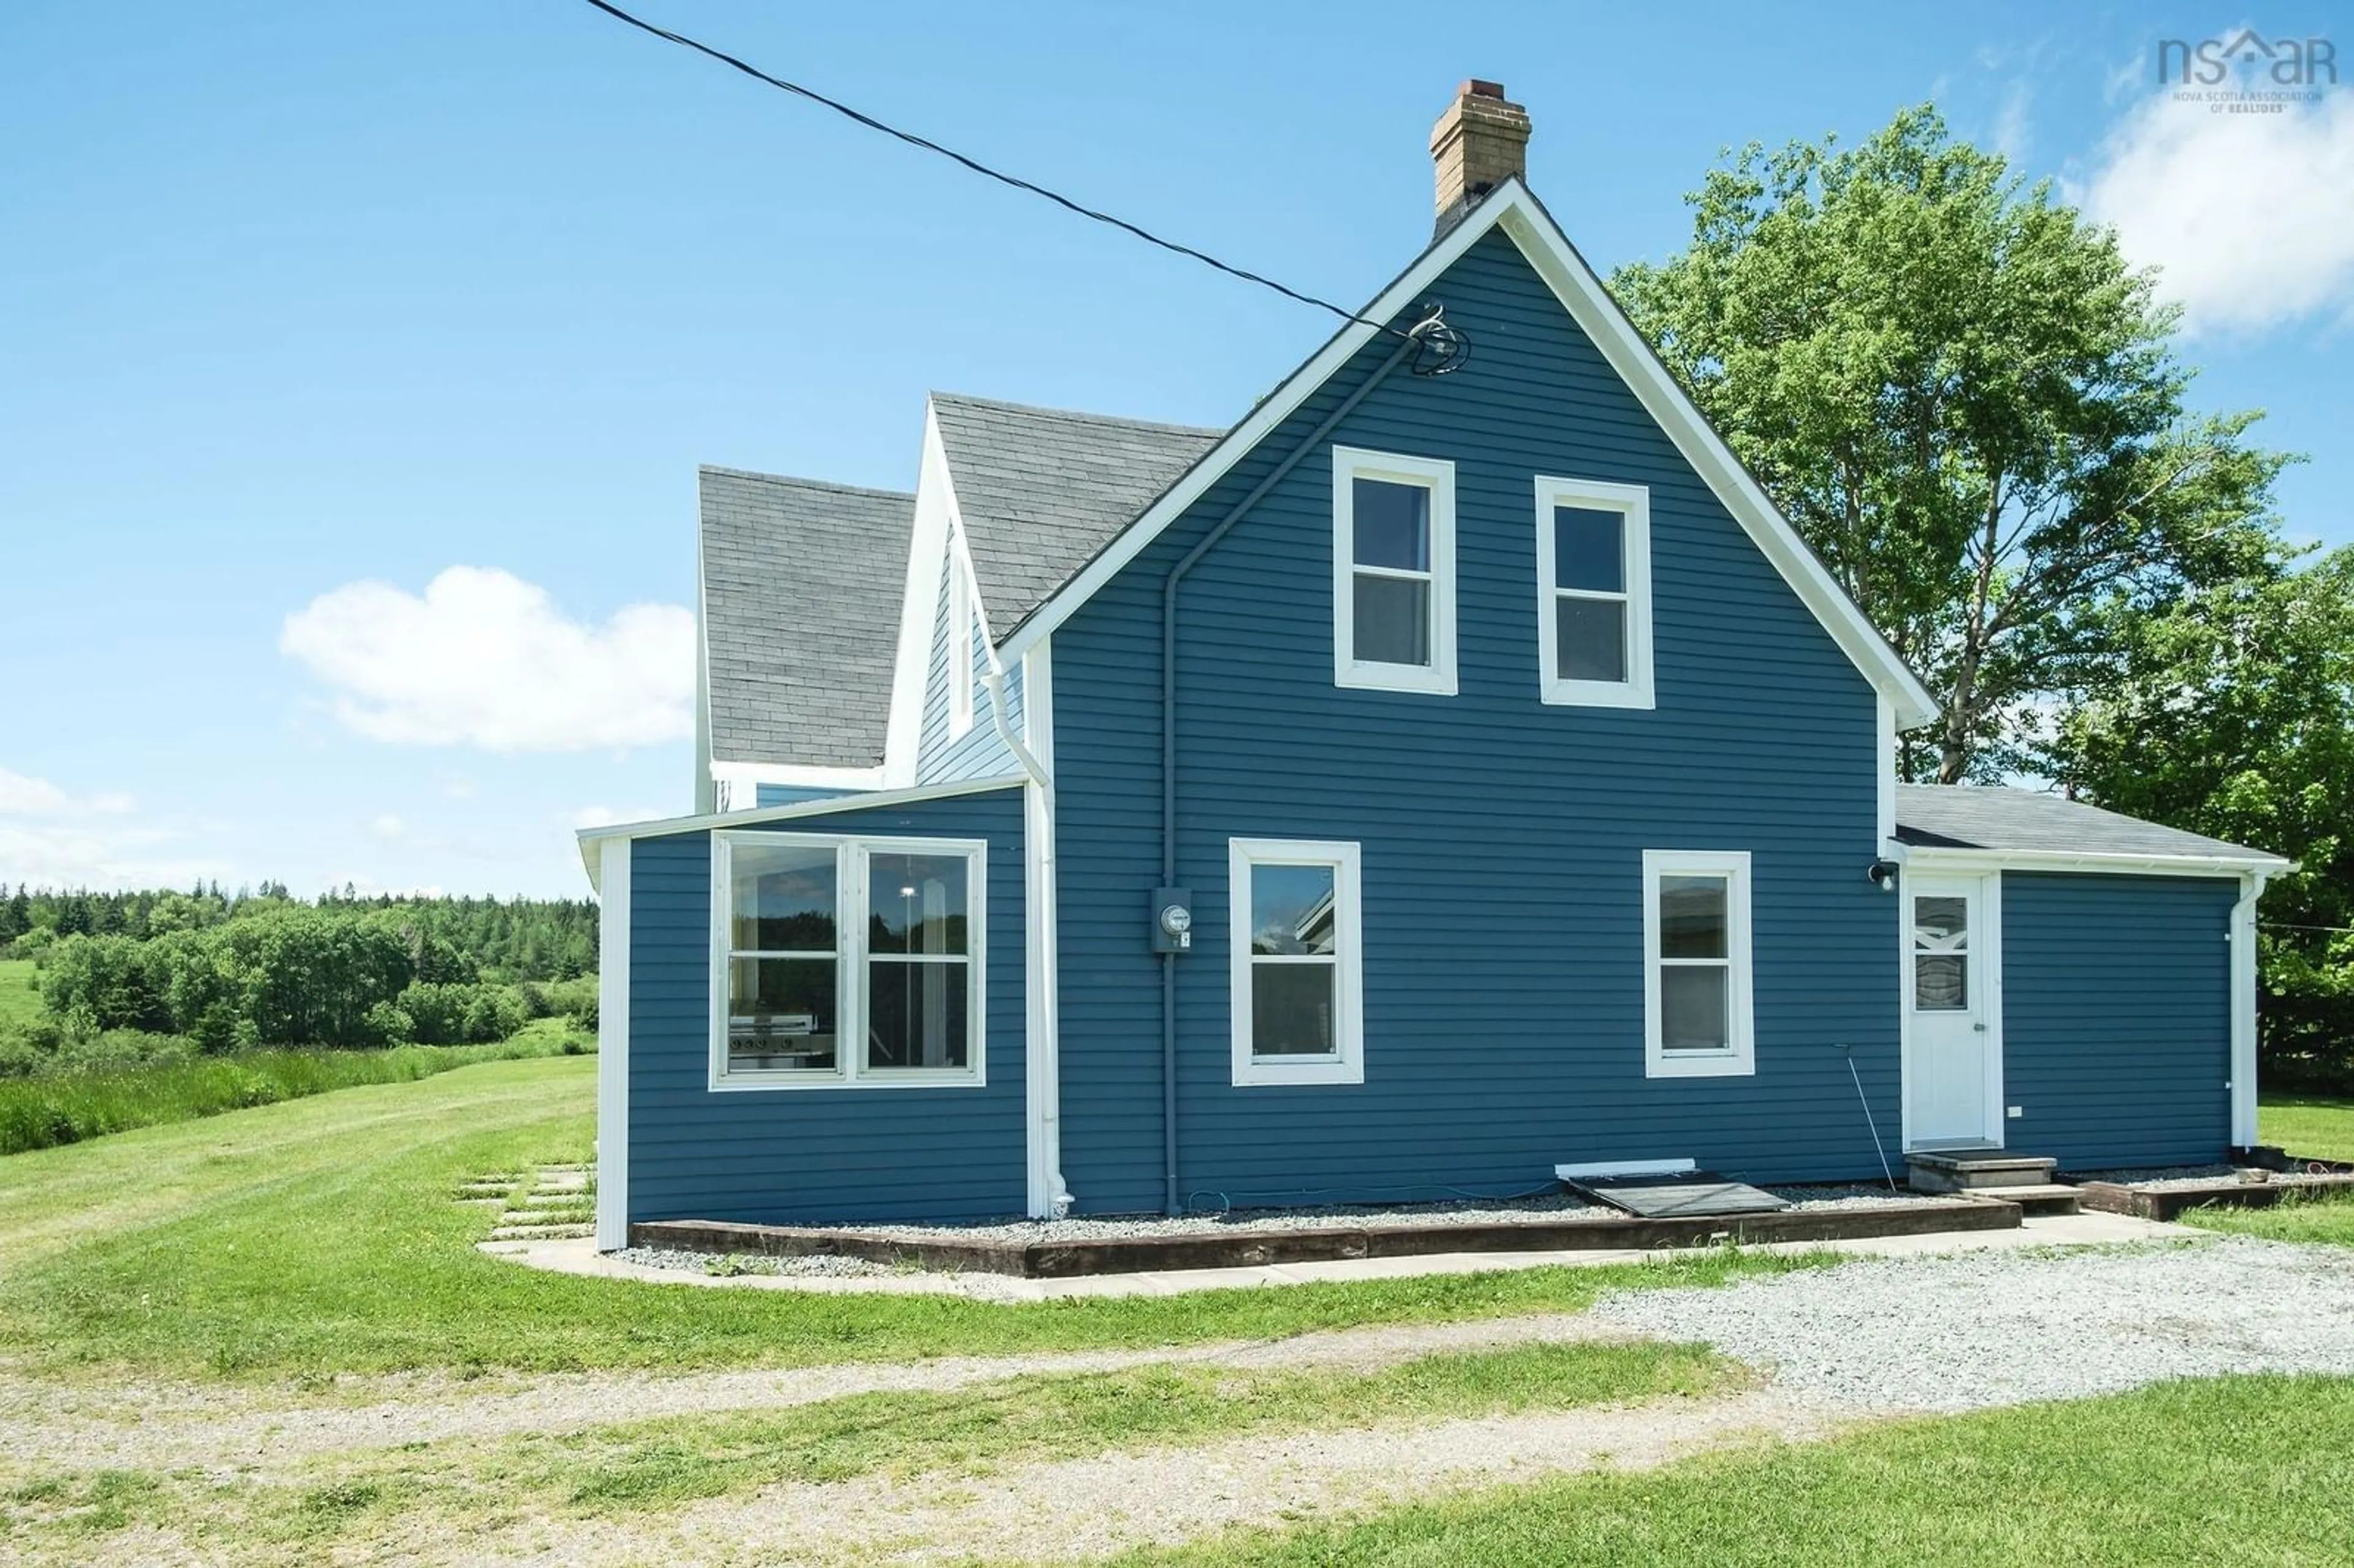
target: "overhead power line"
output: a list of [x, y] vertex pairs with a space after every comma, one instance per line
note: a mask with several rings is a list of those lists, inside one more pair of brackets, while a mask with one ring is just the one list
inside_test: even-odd
[[1443, 311], [1435, 304], [1409, 329], [1370, 319], [1322, 298], [1299, 291], [1261, 274], [1229, 263], [1199, 249], [1160, 236], [1133, 222], [1087, 206], [1038, 184], [998, 169], [923, 136], [895, 126], [811, 88], [771, 74], [734, 55], [647, 21], [605, 0], [584, 0], [586, 4], [629, 26], [723, 64], [766, 85], [821, 105], [859, 125], [952, 162], [969, 171], [1017, 190], [1044, 198], [1077, 216], [1117, 228], [1140, 240], [1341, 318], [1416, 342], [1418, 351], [1411, 367], [1417, 376], [1445, 375], [1468, 359], [1469, 344], [1465, 334], [1443, 322]]

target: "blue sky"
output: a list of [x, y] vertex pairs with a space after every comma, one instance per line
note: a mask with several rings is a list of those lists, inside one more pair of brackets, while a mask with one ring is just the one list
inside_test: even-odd
[[[570, 829], [592, 817], [676, 813], [689, 805], [683, 617], [692, 591], [694, 469], [698, 461], [908, 488], [929, 387], [1205, 424], [1228, 423], [1325, 336], [1329, 319], [969, 176], [562, 0], [115, 6], [18, 0], [0, 16], [0, 882], [255, 882], [497, 893], [583, 893]], [[2201, 406], [2269, 408], [2264, 440], [2314, 455], [2280, 487], [2293, 533], [2353, 541], [2354, 26], [2314, 5], [2244, 16], [2159, 6], [1697, 7], [1666, 26], [1655, 7], [1481, 6], [820, 6], [642, 0], [642, 14], [1232, 260], [1352, 304], [1371, 295], [1428, 237], [1427, 130], [1464, 76], [1499, 78], [1534, 117], [1531, 182], [1597, 267], [1670, 254], [1690, 233], [1682, 197], [1726, 143], [1868, 132], [1920, 100], [2108, 218], [2190, 306]], [[2350, 85], [2269, 120], [2228, 120], [2159, 94], [2154, 46], [2238, 26], [2344, 37]]]

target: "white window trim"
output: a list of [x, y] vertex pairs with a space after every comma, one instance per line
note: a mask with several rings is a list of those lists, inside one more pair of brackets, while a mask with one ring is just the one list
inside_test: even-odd
[[[1451, 461], [1337, 446], [1331, 451], [1333, 504], [1334, 680], [1338, 687], [1453, 695], [1458, 692], [1455, 524], [1455, 467]], [[1423, 487], [1430, 491], [1431, 664], [1427, 667], [1359, 661], [1354, 656], [1353, 481], [1360, 477]]]
[[947, 683], [949, 689], [949, 739], [959, 739], [972, 728], [975, 714], [973, 647], [974, 630], [973, 599], [969, 569], [956, 544], [952, 542], [949, 567], [949, 602], [948, 613]]
[[[1638, 709], [1655, 708], [1648, 487], [1540, 475], [1534, 481], [1538, 608], [1538, 657], [1541, 701], [1548, 705], [1606, 706]], [[1564, 679], [1557, 673], [1558, 606], [1562, 595], [1599, 599], [1619, 597], [1557, 588], [1554, 508], [1560, 505], [1620, 513], [1624, 520], [1624, 556], [1627, 615], [1627, 681], [1616, 682]]]
[[[711, 833], [710, 1005], [708, 1087], [712, 1092], [986, 1086], [987, 843], [982, 840], [755, 832]], [[727, 1059], [732, 904], [732, 848], [738, 843], [833, 850], [837, 858], [837, 1065], [832, 1071], [730, 1069]], [[968, 1067], [960, 1069], [864, 1069], [865, 980], [869, 959], [870, 858], [875, 853], [963, 854], [968, 861]]]
[[[1230, 1014], [1232, 1022], [1232, 1082], [1237, 1086], [1357, 1084], [1364, 1082], [1363, 998], [1363, 934], [1360, 844], [1351, 842], [1234, 838], [1229, 841], [1230, 964]], [[1252, 981], [1250, 871], [1257, 864], [1331, 866], [1334, 872], [1334, 915], [1336, 948], [1335, 1055], [1311, 1058], [1257, 1058], [1252, 1054]]]
[[[1646, 850], [1643, 853], [1645, 1034], [1647, 1078], [1755, 1075], [1751, 922], [1750, 853]], [[1662, 876], [1677, 874], [1719, 875], [1728, 879], [1727, 922], [1729, 1045], [1724, 1051], [1669, 1053], [1663, 1048], [1660, 983], [1661, 948], [1659, 895]]]

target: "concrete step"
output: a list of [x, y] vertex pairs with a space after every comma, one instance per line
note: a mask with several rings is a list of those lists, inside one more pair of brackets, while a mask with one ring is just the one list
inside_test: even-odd
[[1919, 1151], [1907, 1154], [1908, 1185], [1919, 1192], [1976, 1192], [1991, 1188], [2052, 1185], [2058, 1162], [2054, 1159], [2014, 1154], [2003, 1150]]
[[1996, 1199], [2018, 1204], [2027, 1216], [2075, 1215], [2080, 1212], [2080, 1193], [2075, 1187], [2063, 1183], [2047, 1182], [2009, 1186], [1975, 1187], [1968, 1189], [1968, 1196]]

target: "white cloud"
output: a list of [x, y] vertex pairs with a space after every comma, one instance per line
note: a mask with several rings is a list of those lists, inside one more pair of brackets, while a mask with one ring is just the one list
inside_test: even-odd
[[657, 807], [642, 807], [632, 810], [617, 810], [602, 805], [590, 805], [573, 811], [567, 820], [573, 829], [582, 830], [620, 823], [657, 821], [678, 813]]
[[162, 828], [120, 821], [133, 811], [136, 803], [126, 794], [112, 791], [80, 798], [50, 781], [0, 768], [0, 882], [51, 886], [106, 888], [182, 885], [223, 873], [219, 863], [171, 853], [169, 848], [176, 835]]
[[70, 803], [65, 792], [48, 781], [0, 768], [0, 815], [48, 815], [66, 810]]
[[368, 832], [376, 838], [388, 842], [399, 840], [404, 836], [406, 827], [401, 818], [395, 813], [387, 812], [375, 815], [367, 823]]
[[2070, 191], [2091, 217], [2116, 228], [2121, 247], [2133, 263], [2158, 267], [2162, 294], [2184, 305], [2186, 325], [2193, 332], [2254, 331], [2317, 314], [2343, 313], [2354, 301], [2354, 89], [2324, 90], [2321, 101], [2284, 103], [2279, 113], [2213, 112], [2217, 105], [2164, 96], [2146, 100], [2114, 128], [2090, 181]]
[[621, 609], [600, 626], [569, 620], [555, 607], [546, 590], [502, 570], [454, 566], [436, 576], [420, 597], [379, 581], [356, 582], [326, 593], [286, 620], [280, 647], [334, 689], [334, 710], [343, 723], [364, 736], [392, 743], [436, 746], [470, 745], [498, 752], [565, 751], [665, 744], [692, 735], [694, 623], [690, 611], [675, 605], [641, 604]]

